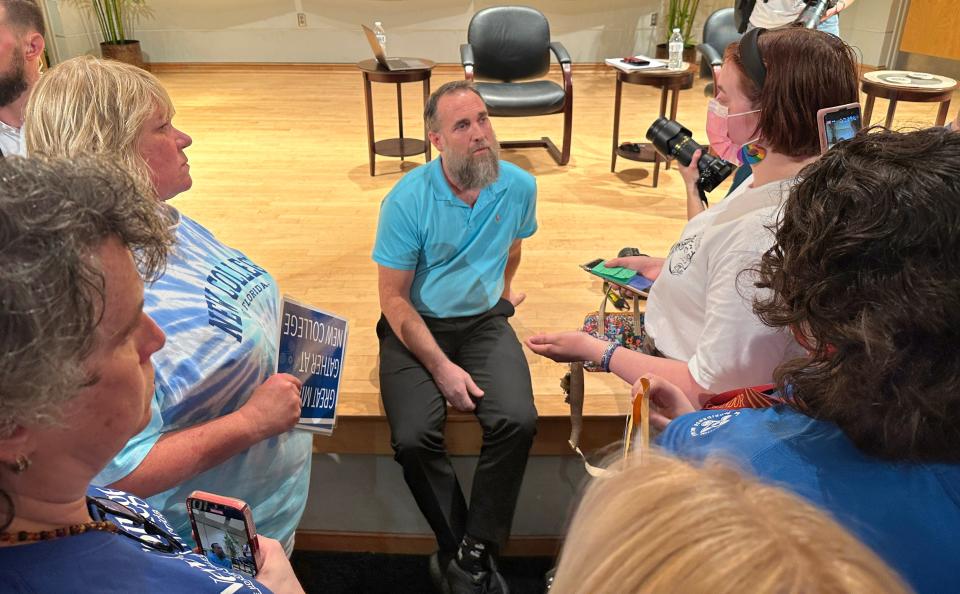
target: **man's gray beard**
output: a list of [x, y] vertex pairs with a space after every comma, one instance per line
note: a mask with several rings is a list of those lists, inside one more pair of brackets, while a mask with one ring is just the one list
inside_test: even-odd
[[492, 184], [499, 178], [499, 147], [495, 139], [489, 147], [489, 151], [475, 157], [468, 155], [456, 155], [452, 153], [444, 155], [448, 162], [450, 174], [457, 186], [463, 190], [480, 190]]

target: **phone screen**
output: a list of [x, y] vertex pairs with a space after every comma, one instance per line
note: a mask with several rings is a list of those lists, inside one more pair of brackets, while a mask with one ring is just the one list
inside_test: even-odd
[[831, 148], [838, 142], [852, 138], [861, 129], [861, 116], [859, 107], [852, 107], [825, 114], [823, 120], [823, 127], [826, 140], [827, 149]]
[[214, 565], [242, 573], [252, 577], [256, 575], [257, 568], [254, 555], [248, 534], [246, 519], [241, 511], [229, 506], [197, 498], [191, 498], [188, 503], [201, 553]]

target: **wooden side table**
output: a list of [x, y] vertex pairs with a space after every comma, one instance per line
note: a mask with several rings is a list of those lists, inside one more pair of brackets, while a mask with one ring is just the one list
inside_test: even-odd
[[[424, 140], [404, 136], [401, 83], [422, 82], [424, 105], [430, 96], [430, 79], [435, 62], [429, 60], [419, 59], [426, 67], [413, 70], [391, 71], [379, 65], [375, 59], [367, 59], [356, 64], [363, 76], [370, 175], [375, 176], [375, 156], [379, 155], [404, 158], [410, 156], [424, 153], [426, 161], [431, 161], [431, 147], [424, 127]], [[396, 83], [399, 137], [377, 141], [375, 139], [372, 105], [372, 95], [371, 82]]]
[[[866, 96], [862, 121], [864, 126], [869, 126], [876, 97], [889, 100], [885, 123], [886, 128], [891, 127], [898, 101], [917, 102], [940, 102], [935, 124], [943, 127], [954, 91], [957, 87], [957, 81], [946, 77], [901, 71], [874, 71], [863, 75], [861, 79], [861, 90]], [[902, 78], [911, 80], [916, 86], [891, 82]], [[932, 78], [911, 79], [910, 74]]]
[[[642, 149], [638, 152], [619, 149], [619, 136], [622, 88], [623, 83], [653, 86], [661, 89], [659, 116], [665, 117], [668, 93], [672, 94], [670, 100], [670, 119], [675, 119], [678, 105], [678, 96], [680, 91], [692, 88], [694, 79], [694, 66], [689, 64], [685, 69], [673, 71], [665, 69], [643, 70], [627, 72], [615, 68], [617, 76], [615, 100], [611, 165], [611, 172], [615, 172], [617, 156], [631, 160], [654, 163], [654, 170], [652, 186], [657, 188], [658, 182], [660, 162], [666, 160], [648, 143], [638, 143]], [[666, 167], [669, 168], [669, 160]]]

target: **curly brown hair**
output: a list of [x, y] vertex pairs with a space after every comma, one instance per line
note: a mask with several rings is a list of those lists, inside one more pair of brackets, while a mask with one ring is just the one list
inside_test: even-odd
[[754, 301], [754, 310], [768, 326], [792, 329], [810, 351], [809, 357], [784, 363], [774, 373], [780, 388], [792, 390], [795, 406], [810, 416], [837, 424], [861, 451], [890, 460], [960, 463], [960, 230], [960, 135], [939, 128], [905, 133], [872, 130], [840, 144], [800, 172], [800, 180], [787, 199], [774, 246], [761, 257], [756, 285], [772, 292]]

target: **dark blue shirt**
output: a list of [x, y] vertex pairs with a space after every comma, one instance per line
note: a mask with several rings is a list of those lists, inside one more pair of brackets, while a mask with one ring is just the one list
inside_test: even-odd
[[[270, 592], [266, 587], [240, 574], [212, 565], [205, 557], [187, 550], [177, 553], [159, 552], [123, 535], [99, 531], [18, 546], [0, 547], [0, 592], [6, 593], [124, 593], [155, 593], [266, 594]], [[109, 498], [150, 519], [183, 544], [164, 517], [139, 498], [120, 491], [90, 487], [88, 496]]]
[[720, 456], [767, 481], [775, 483], [798, 494], [831, 513], [833, 517], [870, 547], [892, 567], [919, 593], [954, 593], [960, 591], [960, 465], [896, 463], [869, 457], [858, 450], [836, 425], [812, 419], [786, 406], [772, 408], [719, 411], [703, 411], [682, 416], [671, 422], [659, 439], [662, 448], [688, 459], [701, 460], [709, 456]]

